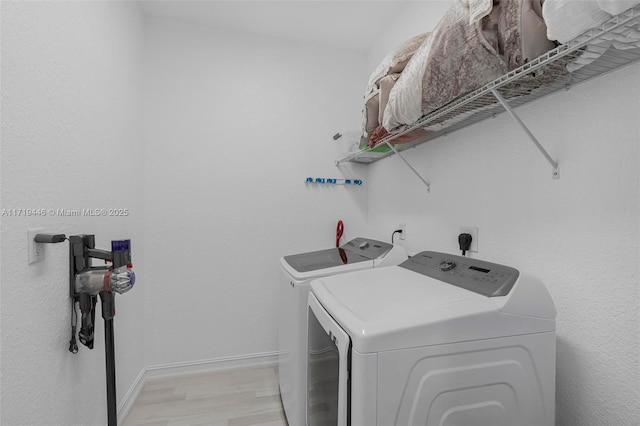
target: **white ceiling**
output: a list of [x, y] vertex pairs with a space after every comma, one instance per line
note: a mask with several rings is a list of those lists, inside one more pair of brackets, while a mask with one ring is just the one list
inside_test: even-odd
[[251, 32], [267, 36], [298, 40], [333, 47], [339, 47], [362, 51], [367, 51], [380, 37], [390, 21], [397, 17], [409, 2], [402, 0], [375, 1], [369, 0], [331, 0], [327, 1], [301, 0], [276, 1], [272, 0], [237, 0], [233, 1], [207, 0], [191, 1], [145, 0], [139, 2], [145, 16], [175, 19], [182, 21], [214, 26], [231, 30]]

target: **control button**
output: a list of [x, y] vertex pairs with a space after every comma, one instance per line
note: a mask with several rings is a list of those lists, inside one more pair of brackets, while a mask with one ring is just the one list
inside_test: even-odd
[[367, 241], [362, 241], [364, 242], [360, 243], [359, 248], [361, 249], [365, 249], [369, 246], [369, 242]]
[[444, 261], [440, 262], [439, 267], [441, 271], [449, 271], [456, 267], [456, 263], [452, 260], [442, 260]]

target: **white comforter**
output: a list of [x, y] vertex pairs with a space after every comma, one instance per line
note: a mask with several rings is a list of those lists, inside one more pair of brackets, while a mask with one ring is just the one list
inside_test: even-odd
[[415, 123], [422, 115], [422, 82], [428, 57], [428, 53], [432, 45], [432, 38], [428, 37], [423, 43], [405, 68], [389, 96], [389, 101], [386, 106], [383, 115], [382, 126], [387, 130], [395, 129], [404, 124]]
[[[614, 16], [622, 13], [630, 8], [640, 4], [640, 0], [546, 0], [543, 6], [543, 16], [547, 25], [547, 35], [549, 39], [556, 40], [561, 43], [566, 43], [592, 28], [596, 28]], [[622, 50], [640, 47], [640, 25], [632, 25], [621, 28], [617, 28], [588, 44], [578, 58], [573, 62], [567, 65], [567, 71], [573, 72], [596, 60], [612, 46], [617, 49]]]
[[640, 0], [545, 0], [543, 7], [543, 17], [547, 27], [547, 35], [550, 40], [555, 40], [563, 44], [577, 37], [588, 30], [600, 25], [615, 15], [619, 14], [636, 5], [640, 4]]

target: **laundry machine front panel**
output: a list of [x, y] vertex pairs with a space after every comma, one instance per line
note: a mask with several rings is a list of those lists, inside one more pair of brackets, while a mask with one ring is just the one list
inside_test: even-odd
[[308, 338], [307, 414], [307, 426], [347, 426], [349, 422], [349, 414], [351, 347], [351, 341], [348, 335], [327, 313], [311, 293], [309, 297]]
[[378, 410], [377, 425], [472, 426], [553, 426], [555, 419], [555, 378], [555, 349], [555, 332], [526, 335], [384, 352], [378, 354], [378, 401], [384, 401], [385, 410]]
[[278, 362], [278, 373], [281, 398], [284, 410], [292, 424], [299, 424], [304, 426], [303, 422], [306, 416], [305, 405], [300, 397], [306, 388], [306, 371], [307, 301], [309, 289], [309, 281], [297, 281], [281, 268], [280, 272], [279, 295], [280, 304], [279, 315], [279, 328], [278, 339], [279, 343]]
[[[350, 380], [340, 379], [337, 387], [350, 386], [349, 402], [351, 426], [501, 426], [554, 426], [555, 414], [555, 309], [543, 283], [525, 273], [510, 273], [508, 269], [466, 259], [462, 273], [447, 281], [432, 275], [456, 270], [460, 262], [448, 262], [450, 255], [442, 254], [445, 260], [434, 265], [439, 271], [420, 271], [399, 266], [357, 272], [314, 280], [311, 284], [310, 307], [314, 303], [321, 318], [350, 335], [351, 348], [348, 360], [341, 353], [340, 364], [349, 366]], [[474, 284], [491, 271], [505, 271], [505, 278], [485, 278], [492, 285]], [[498, 289], [504, 289], [504, 283], [509, 282], [509, 293], [491, 289], [491, 296], [483, 290], [497, 284], [492, 281], [497, 280]], [[461, 278], [474, 283], [461, 283]], [[339, 388], [338, 395], [345, 395]]]
[[306, 426], [307, 359], [307, 300], [311, 281], [318, 278], [366, 269], [370, 269], [399, 264], [407, 259], [407, 253], [403, 247], [367, 238], [356, 238], [339, 247], [285, 256], [280, 259], [279, 308], [279, 380], [282, 402], [288, 422], [291, 426]]

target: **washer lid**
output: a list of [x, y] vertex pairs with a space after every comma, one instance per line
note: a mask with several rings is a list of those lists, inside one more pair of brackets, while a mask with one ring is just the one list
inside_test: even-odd
[[286, 256], [283, 258], [296, 272], [307, 272], [320, 270], [350, 264], [372, 260], [360, 254], [349, 251], [342, 248], [334, 248]]
[[[519, 313], [513, 309], [505, 310], [509, 306], [509, 299], [518, 293], [518, 286], [537, 286], [536, 280], [523, 279], [523, 274], [507, 297], [488, 297], [398, 266], [384, 268], [361, 271], [317, 279], [311, 282], [311, 290], [322, 306], [350, 335], [355, 350], [364, 353], [517, 335], [555, 330], [555, 312], [550, 318], [548, 306], [543, 306], [537, 313], [535, 306], [538, 299], [529, 299], [527, 313]], [[541, 303], [547, 303], [547, 299], [542, 298]], [[531, 296], [531, 291], [526, 291], [527, 296]]]
[[393, 249], [394, 245], [375, 240], [363, 238], [356, 238], [339, 247], [310, 252], [284, 256], [280, 262], [293, 278], [304, 279], [342, 272], [373, 267], [373, 260], [383, 258]]

